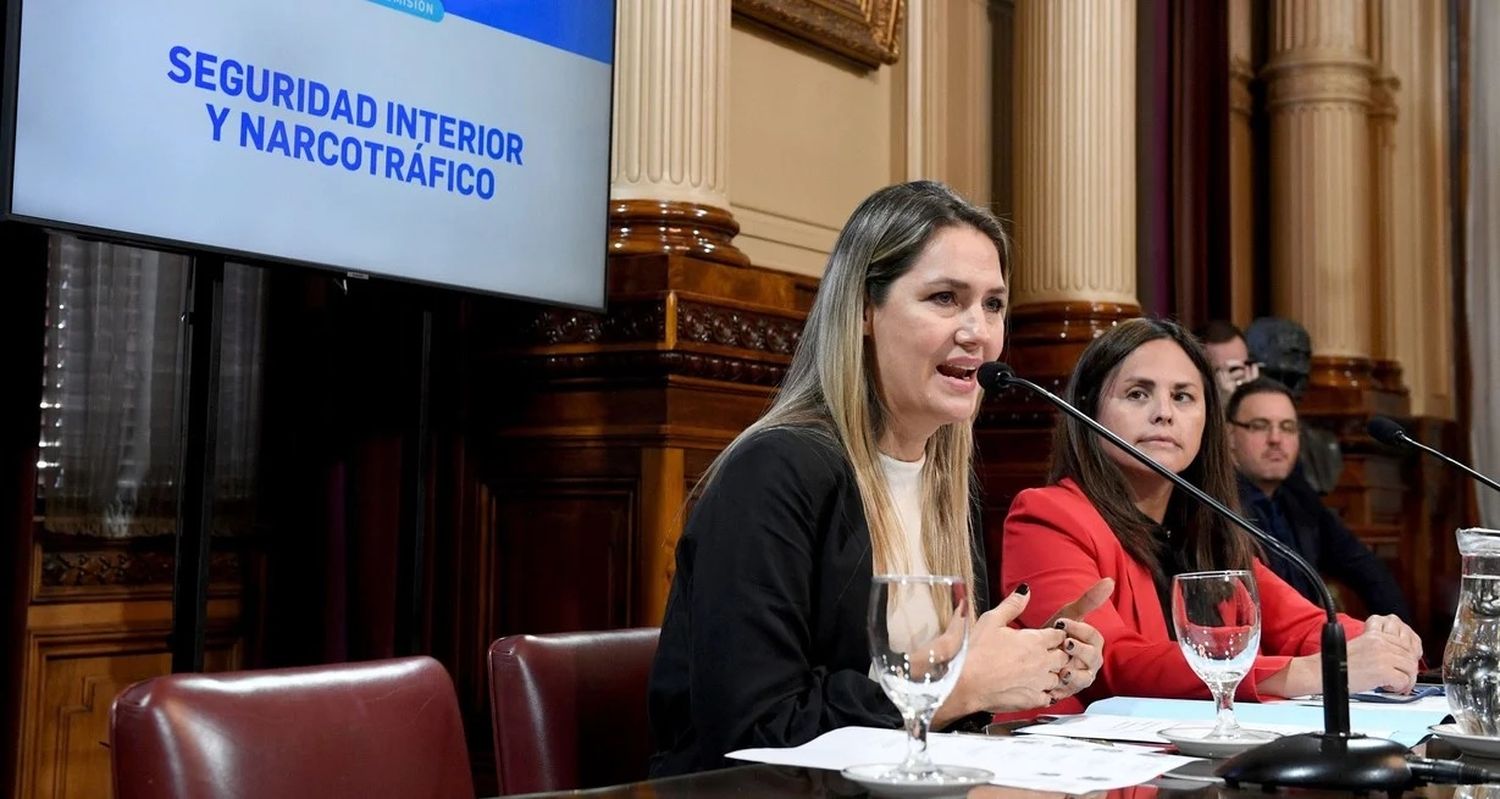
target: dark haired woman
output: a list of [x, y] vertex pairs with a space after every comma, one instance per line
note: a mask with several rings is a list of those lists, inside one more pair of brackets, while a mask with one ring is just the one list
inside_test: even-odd
[[[1002, 583], [1007, 586], [1028, 583], [1032, 592], [1031, 608], [1044, 608], [1077, 595], [1103, 577], [1113, 577], [1118, 586], [1111, 600], [1085, 617], [1109, 641], [1098, 679], [1078, 697], [1084, 702], [1110, 695], [1208, 697], [1207, 685], [1194, 674], [1172, 637], [1168, 610], [1172, 577], [1183, 572], [1236, 569], [1252, 570], [1262, 602], [1261, 654], [1239, 688], [1240, 698], [1312, 694], [1322, 690], [1317, 656], [1324, 614], [1262, 564], [1254, 541], [1190, 497], [1178, 495], [1170, 482], [1066, 417], [1055, 430], [1049, 486], [1020, 492], [1005, 523]], [[1069, 401], [1150, 456], [1228, 506], [1237, 507], [1235, 482], [1220, 394], [1213, 389], [1213, 370], [1202, 347], [1176, 323], [1138, 318], [1117, 326], [1086, 348], [1065, 392]], [[1418, 636], [1396, 617], [1373, 617], [1367, 624], [1341, 616], [1349, 641], [1349, 680], [1352, 691], [1381, 687], [1404, 692], [1414, 684], [1421, 652]], [[1021, 620], [1035, 623], [1035, 611], [1027, 611]]]

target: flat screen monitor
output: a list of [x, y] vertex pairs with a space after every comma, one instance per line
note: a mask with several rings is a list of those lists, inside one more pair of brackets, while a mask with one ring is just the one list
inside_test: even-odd
[[4, 212], [7, 218], [170, 247], [292, 262], [582, 307], [603, 307], [606, 250], [614, 13], [613, 0], [161, 0], [12, 0], [7, 7]]

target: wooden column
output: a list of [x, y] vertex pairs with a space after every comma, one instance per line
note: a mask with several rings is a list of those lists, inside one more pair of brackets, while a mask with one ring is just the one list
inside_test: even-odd
[[1254, 146], [1252, 124], [1254, 106], [1250, 83], [1254, 76], [1252, 65], [1252, 5], [1250, 0], [1229, 0], [1228, 11], [1230, 56], [1229, 73], [1230, 125], [1230, 224], [1231, 320], [1242, 327], [1247, 326], [1254, 316], [1255, 225], [1254, 204]]
[[611, 253], [622, 255], [676, 253], [741, 266], [749, 261], [731, 242], [740, 229], [730, 213], [726, 189], [728, 128], [726, 86], [729, 65], [730, 1], [722, 0], [683, 3], [666, 0], [618, 0], [617, 9], [611, 161]]
[[[1014, 261], [1011, 272], [1012, 317], [1004, 357], [1023, 375], [1060, 392], [1082, 350], [1108, 327], [1140, 314], [1136, 290], [1136, 223], [1135, 80], [1136, 2], [1121, 0], [1103, 3], [1022, 2], [1015, 5], [1014, 118]], [[1023, 393], [1010, 392], [988, 400], [976, 428], [985, 505], [984, 519], [992, 579], [999, 565], [1000, 530], [1014, 492], [1044, 482], [1053, 417], [1051, 409]]]
[[1009, 354], [1020, 373], [1056, 384], [1066, 378], [1078, 353], [1099, 332], [1118, 321], [1139, 314], [1136, 288], [1135, 57], [1136, 4], [1131, 0], [1105, 3], [1020, 3], [1016, 7], [1015, 120], [1015, 263], [1012, 270], [1013, 312]]
[[1376, 299], [1377, 254], [1375, 220], [1377, 182], [1373, 170], [1371, 116], [1376, 107], [1369, 44], [1370, 29], [1367, 0], [1279, 0], [1272, 6], [1271, 52], [1263, 75], [1268, 84], [1268, 109], [1271, 119], [1271, 176], [1273, 305], [1277, 314], [1302, 322], [1312, 337], [1314, 356], [1310, 390], [1304, 402], [1304, 413], [1354, 416], [1404, 411], [1404, 397], [1376, 385], [1373, 359], [1375, 334], [1372, 307]]

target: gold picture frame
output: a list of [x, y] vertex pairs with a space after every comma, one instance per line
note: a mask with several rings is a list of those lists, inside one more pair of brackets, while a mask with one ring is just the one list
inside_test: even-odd
[[896, 63], [900, 56], [900, 32], [905, 0], [733, 0], [732, 7], [735, 13], [852, 60], [869, 68]]

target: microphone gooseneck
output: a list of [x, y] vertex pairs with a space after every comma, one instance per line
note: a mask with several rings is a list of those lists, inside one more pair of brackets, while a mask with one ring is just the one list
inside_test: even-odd
[[1319, 602], [1326, 613], [1320, 654], [1323, 680], [1324, 733], [1285, 736], [1242, 753], [1225, 762], [1216, 771], [1232, 788], [1243, 783], [1272, 787], [1283, 786], [1355, 790], [1399, 790], [1411, 784], [1414, 770], [1406, 763], [1407, 749], [1398, 743], [1350, 733], [1346, 637], [1329, 590], [1317, 571], [1296, 551], [1254, 525], [1193, 484], [1161, 465], [1093, 418], [1038, 384], [1020, 377], [1006, 363], [984, 363], [977, 372], [980, 385], [989, 392], [1017, 385], [1034, 393], [1225, 518], [1295, 566], [1316, 588]]
[[1367, 430], [1374, 439], [1383, 444], [1394, 447], [1410, 447], [1435, 457], [1469, 476], [1492, 490], [1500, 491], [1500, 484], [1482, 473], [1434, 448], [1410, 438], [1398, 423], [1386, 416], [1375, 416], [1368, 423]]

